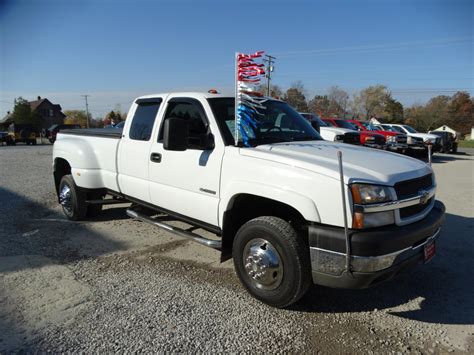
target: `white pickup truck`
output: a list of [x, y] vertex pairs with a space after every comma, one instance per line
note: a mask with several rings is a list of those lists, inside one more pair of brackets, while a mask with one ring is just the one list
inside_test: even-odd
[[360, 135], [359, 133], [349, 129], [338, 127], [334, 127], [330, 126], [314, 114], [310, 113], [300, 113], [303, 117], [307, 119], [320, 134], [324, 140], [340, 142], [341, 143], [353, 144], [360, 145]]
[[[54, 145], [53, 164], [55, 185], [59, 201], [67, 218], [75, 221], [100, 213], [102, 205], [127, 201], [132, 203], [128, 215], [219, 250], [222, 262], [232, 257], [238, 277], [251, 295], [275, 307], [287, 307], [302, 297], [311, 283], [340, 288], [364, 288], [388, 279], [424, 260], [429, 261], [435, 253], [435, 245], [445, 213], [444, 205], [435, 199], [436, 183], [432, 168], [423, 162], [397, 154], [341, 143], [324, 141], [309, 123], [284, 102], [270, 99], [264, 103], [265, 109], [246, 146], [234, 144], [234, 98], [211, 93], [172, 93], [139, 97], [132, 105], [123, 129], [105, 129], [60, 131]], [[165, 222], [171, 217], [191, 224], [191, 229], [179, 229]], [[196, 232], [197, 227], [214, 233], [216, 238], [205, 238]], [[343, 175], [339, 165], [338, 151], [343, 155]]]

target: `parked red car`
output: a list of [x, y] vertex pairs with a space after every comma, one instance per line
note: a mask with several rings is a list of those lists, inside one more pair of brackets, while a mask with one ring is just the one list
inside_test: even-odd
[[358, 129], [358, 127], [354, 125], [347, 120], [336, 118], [324, 118], [323, 121], [332, 126], [350, 129], [357, 131], [360, 131], [360, 140], [363, 145], [374, 148], [384, 149], [386, 144], [384, 136], [371, 131], [363, 130]]
[[355, 126], [361, 132], [371, 132], [383, 135], [385, 138], [386, 148], [400, 153], [404, 153], [408, 150], [407, 140], [407, 136], [404, 134], [381, 130], [378, 129], [369, 122], [363, 122], [356, 120], [348, 120], [348, 122]]

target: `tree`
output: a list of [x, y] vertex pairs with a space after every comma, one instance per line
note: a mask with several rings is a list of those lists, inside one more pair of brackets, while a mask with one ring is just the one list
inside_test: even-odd
[[463, 134], [469, 134], [473, 126], [474, 128], [474, 104], [473, 100], [467, 92], [458, 92], [453, 95], [450, 101], [447, 109], [449, 117], [447, 124], [451, 125], [453, 129], [455, 129]]
[[327, 95], [315, 95], [313, 99], [310, 100], [308, 104], [309, 110], [312, 113], [314, 113], [322, 117], [331, 117], [331, 104], [329, 99]]
[[37, 121], [34, 120], [38, 117], [32, 113], [31, 108], [29, 102], [21, 97], [14, 100], [14, 107], [12, 117], [14, 123], [19, 124], [29, 124], [36, 125]]
[[283, 99], [285, 101], [296, 110], [299, 112], [308, 112], [308, 105], [304, 93], [304, 88], [302, 83], [299, 81], [292, 85], [286, 92]]
[[[66, 116], [66, 117], [64, 121], [65, 124], [77, 124], [84, 128], [85, 127], [87, 127], [87, 116], [85, 111], [81, 110], [67, 110], [63, 112]], [[89, 120], [90, 122], [92, 118], [89, 113]]]
[[418, 104], [413, 106], [406, 110], [406, 122], [412, 125], [417, 129], [424, 132], [434, 129], [441, 125], [446, 124], [452, 128], [464, 134], [469, 133], [472, 126], [474, 126], [474, 104], [472, 99], [468, 93], [464, 92], [457, 92], [452, 97], [441, 95], [432, 98], [424, 105]]
[[398, 101], [392, 98], [391, 96], [387, 96], [384, 105], [384, 110], [383, 117], [387, 119], [390, 123], [403, 123], [404, 113], [404, 109], [402, 104]]
[[[277, 85], [270, 85], [270, 97], [272, 97], [278, 99], [284, 98], [283, 97], [284, 95], [282, 89]], [[266, 95], [267, 89], [267, 85], [263, 83], [257, 86], [257, 91], [263, 94], [264, 95]]]
[[331, 111], [331, 115], [335, 116], [344, 117], [346, 113], [349, 97], [348, 93], [337, 86], [332, 86], [329, 90], [327, 97], [329, 101], [330, 105], [329, 110]]
[[363, 115], [368, 119], [374, 116], [378, 117], [382, 117], [384, 113], [384, 109], [387, 98], [391, 97], [385, 85], [377, 85], [375, 86], [370, 86], [363, 90], [358, 94], [354, 96], [354, 113], [359, 113]]

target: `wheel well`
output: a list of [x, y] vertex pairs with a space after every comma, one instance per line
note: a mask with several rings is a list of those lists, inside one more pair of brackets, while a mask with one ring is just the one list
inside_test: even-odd
[[231, 258], [232, 252], [232, 246], [234, 237], [239, 228], [248, 221], [261, 216], [273, 216], [278, 217], [286, 221], [299, 230], [305, 225], [305, 220], [301, 213], [294, 208], [284, 203], [274, 200], [250, 194], [239, 194], [233, 198], [230, 204], [230, 208], [224, 212], [222, 234], [222, 247], [221, 260], [222, 262]]
[[55, 186], [57, 194], [59, 194], [59, 185], [62, 178], [62, 177], [71, 173], [71, 168], [69, 164], [66, 160], [61, 158], [56, 158], [54, 164], [54, 178]]

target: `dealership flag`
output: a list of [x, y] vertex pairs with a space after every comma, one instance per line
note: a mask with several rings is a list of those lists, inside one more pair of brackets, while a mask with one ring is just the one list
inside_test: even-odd
[[258, 115], [262, 115], [257, 110], [266, 108], [261, 104], [267, 100], [261, 93], [257, 91], [257, 87], [260, 83], [265, 74], [264, 64], [260, 62], [264, 51], [259, 51], [253, 54], [236, 53], [235, 60], [235, 94], [236, 98], [235, 113], [235, 145], [239, 145], [239, 137], [242, 137], [242, 142], [244, 146], [250, 146], [249, 141], [251, 132], [253, 132], [253, 128], [257, 128]]

